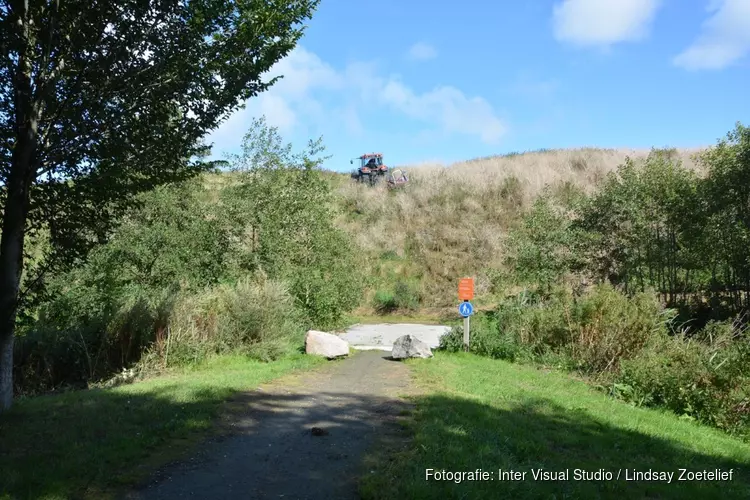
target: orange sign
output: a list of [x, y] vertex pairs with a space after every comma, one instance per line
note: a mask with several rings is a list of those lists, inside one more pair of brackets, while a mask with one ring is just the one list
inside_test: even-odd
[[458, 291], [459, 300], [465, 301], [468, 300], [472, 300], [474, 296], [474, 283], [473, 278], [463, 278], [459, 280]]

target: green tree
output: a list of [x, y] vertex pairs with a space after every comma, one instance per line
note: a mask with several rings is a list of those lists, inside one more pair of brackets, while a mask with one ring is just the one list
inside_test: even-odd
[[362, 282], [354, 248], [347, 234], [335, 226], [336, 215], [330, 185], [323, 176], [319, 167], [324, 159], [317, 156], [324, 150], [321, 139], [309, 142], [307, 152], [293, 153], [291, 144], [284, 144], [276, 128], [268, 126], [263, 118], [254, 121], [243, 141], [243, 153], [233, 158], [232, 164], [239, 178], [237, 186], [226, 190], [226, 204], [247, 227], [254, 261], [252, 265], [274, 279], [280, 279], [290, 283], [290, 290], [315, 325], [322, 328], [334, 325], [344, 313], [356, 305], [361, 298]]
[[202, 137], [245, 100], [267, 89], [275, 81], [262, 82], [262, 75], [296, 45], [319, 0], [128, 0], [116, 1], [0, 0], [0, 175], [2, 206], [2, 238], [0, 242], [0, 411], [11, 406], [13, 341], [24, 262], [25, 238], [45, 229], [49, 234], [48, 263], [83, 257], [93, 245], [106, 239], [118, 214], [133, 204], [133, 194], [166, 182], [184, 179], [204, 169]]
[[537, 284], [545, 293], [551, 291], [553, 284], [563, 279], [566, 273], [576, 269], [580, 266], [575, 246], [577, 242], [576, 232], [572, 231], [570, 217], [552, 204], [548, 198], [543, 196], [537, 199], [529, 211], [524, 215], [521, 226], [510, 232], [508, 240], [509, 255], [506, 261], [520, 282]]
[[629, 158], [616, 172], [609, 175], [601, 190], [581, 205], [575, 225], [590, 234], [590, 244], [586, 248], [588, 259], [596, 275], [622, 285], [627, 291], [644, 290], [651, 285], [661, 291], [669, 302], [675, 302], [678, 293], [690, 290], [697, 270], [702, 264], [690, 247], [697, 229], [694, 220], [700, 208], [696, 200], [697, 176], [674, 159], [669, 150], [653, 150], [640, 166]]
[[708, 175], [700, 184], [699, 193], [704, 206], [703, 234], [703, 245], [706, 261], [710, 265], [711, 287], [714, 291], [728, 291], [736, 308], [750, 306], [750, 128], [737, 123], [735, 129], [731, 132], [714, 147], [707, 150], [700, 155], [700, 160], [708, 171]]

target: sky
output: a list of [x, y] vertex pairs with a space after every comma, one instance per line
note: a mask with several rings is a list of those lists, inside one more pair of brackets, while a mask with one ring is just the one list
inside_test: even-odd
[[322, 0], [297, 47], [269, 71], [268, 76], [284, 75], [271, 89], [249, 100], [245, 108], [234, 113], [206, 138], [213, 144], [214, 159], [237, 151], [253, 117], [262, 116], [299, 150], [311, 139], [322, 137], [329, 159], [323, 167], [339, 171], [351, 170], [349, 160], [367, 152], [382, 152], [386, 165], [410, 165], [426, 162], [448, 163], [480, 157], [545, 148], [594, 147], [699, 147], [714, 144], [739, 122], [750, 126], [750, 0], [443, 0]]

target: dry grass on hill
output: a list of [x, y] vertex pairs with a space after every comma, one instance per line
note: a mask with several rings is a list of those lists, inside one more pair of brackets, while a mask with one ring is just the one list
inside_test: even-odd
[[[509, 228], [518, 221], [520, 212], [547, 187], [563, 196], [577, 188], [590, 193], [609, 172], [613, 171], [629, 157], [636, 159], [647, 157], [649, 150], [601, 149], [581, 149], [541, 151], [471, 160], [450, 165], [424, 165], [406, 169], [410, 175], [411, 183], [403, 189], [391, 191], [382, 186], [373, 188], [351, 182], [342, 183], [338, 188], [346, 214], [340, 223], [353, 234], [361, 247], [376, 254], [392, 256], [387, 263], [374, 261], [372, 271], [384, 284], [396, 278], [410, 279], [421, 283], [424, 304], [428, 306], [446, 306], [454, 303], [455, 281], [462, 276], [476, 276], [479, 294], [489, 290], [488, 269], [501, 267], [503, 258], [503, 240]], [[697, 168], [692, 155], [699, 150], [681, 150], [676, 153], [686, 166]]]

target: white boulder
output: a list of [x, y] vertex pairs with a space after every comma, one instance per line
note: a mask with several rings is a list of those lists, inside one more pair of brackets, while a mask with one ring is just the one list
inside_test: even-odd
[[397, 338], [393, 345], [391, 357], [394, 359], [419, 358], [431, 358], [433, 355], [430, 348], [426, 343], [411, 335], [405, 335]]
[[349, 346], [348, 342], [335, 335], [320, 331], [311, 330], [306, 333], [305, 340], [305, 346], [306, 354], [313, 355], [323, 356], [330, 359], [349, 355]]

